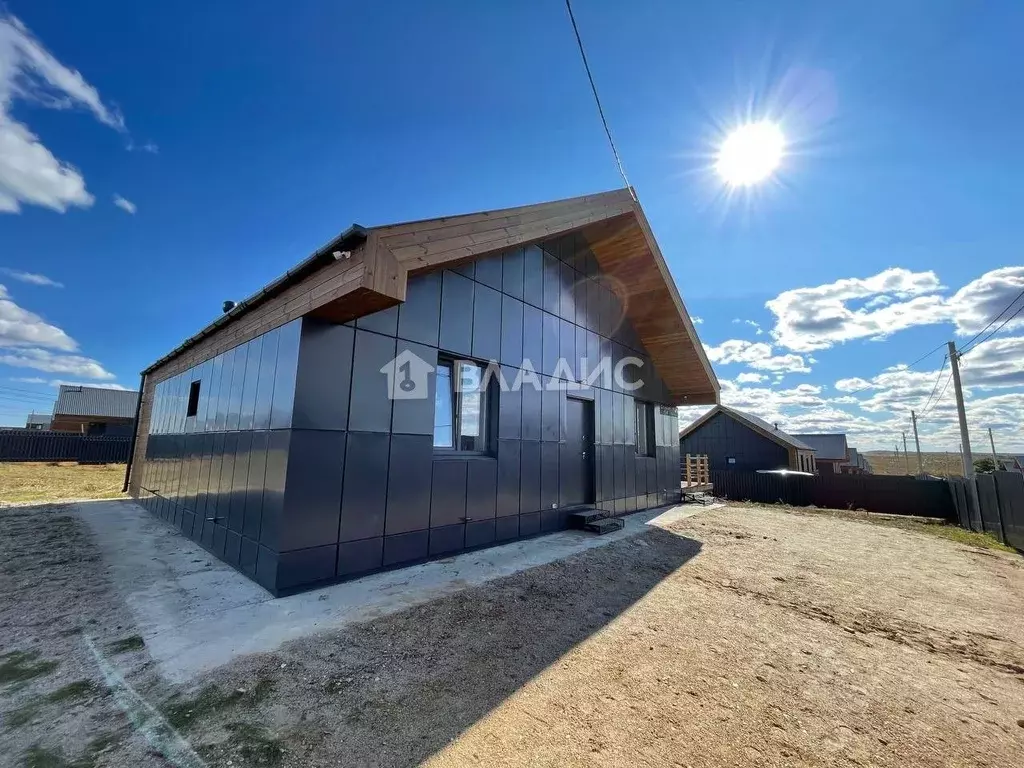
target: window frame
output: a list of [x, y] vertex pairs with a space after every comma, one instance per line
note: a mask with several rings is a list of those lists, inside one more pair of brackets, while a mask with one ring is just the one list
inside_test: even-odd
[[196, 380], [190, 381], [186, 410], [186, 418], [196, 417], [198, 413], [199, 404], [201, 389], [201, 380]]
[[[439, 354], [435, 373], [434, 414], [433, 450], [435, 458], [486, 457], [494, 457], [495, 418], [497, 399], [493, 378], [488, 373], [491, 364], [469, 358]], [[462, 410], [464, 394], [459, 386], [462, 366], [472, 366], [480, 371], [481, 382], [485, 385], [480, 388], [480, 412], [481, 434], [473, 439], [479, 440], [483, 448], [467, 449], [460, 447], [461, 441]], [[442, 367], [448, 369], [451, 440], [451, 445], [437, 445], [436, 440], [438, 398], [442, 378], [439, 374]]]
[[[634, 398], [634, 433], [635, 451], [637, 456], [651, 458], [656, 457], [656, 423], [654, 411], [655, 403]], [[643, 434], [641, 434], [641, 419], [643, 423]]]

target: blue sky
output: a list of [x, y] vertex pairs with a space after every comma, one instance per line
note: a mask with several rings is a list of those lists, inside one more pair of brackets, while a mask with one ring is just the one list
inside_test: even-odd
[[[17, 424], [32, 407], [48, 411], [56, 380], [137, 386], [138, 371], [216, 316], [222, 299], [244, 298], [353, 222], [368, 225], [556, 199], [621, 186], [597, 117], [563, 4], [557, 0], [504, 3], [449, 2], [346, 5], [325, 2], [220, 4], [75, 3], [8, 0], [0, 14], [0, 280], [0, 422]], [[1014, 3], [684, 3], [577, 0], [575, 11], [604, 104], [628, 172], [723, 383], [723, 401], [758, 412], [792, 431], [845, 428], [862, 448], [888, 447], [946, 377], [939, 352], [910, 371], [898, 369], [949, 338], [965, 343], [1023, 289], [1024, 115], [1020, 103], [1024, 74], [1017, 62], [1024, 7]], [[975, 433], [993, 425], [1003, 447], [1024, 450], [1024, 313], [963, 359]], [[725, 131], [748, 118], [777, 120], [787, 136], [787, 155], [776, 178], [748, 193], [728, 195], [710, 167]], [[925, 447], [956, 450], [949, 390], [924, 423]]]

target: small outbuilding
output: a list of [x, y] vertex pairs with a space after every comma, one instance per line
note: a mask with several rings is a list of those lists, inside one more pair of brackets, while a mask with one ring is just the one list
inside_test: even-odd
[[826, 475], [831, 474], [842, 474], [843, 466], [849, 464], [850, 458], [846, 434], [842, 433], [833, 434], [801, 434], [793, 436], [812, 447], [815, 451], [815, 465], [818, 474]]
[[227, 312], [143, 372], [141, 405], [129, 481], [130, 492], [147, 508], [275, 594], [564, 528], [571, 510], [591, 506], [615, 516], [680, 500], [677, 405], [716, 404], [720, 387], [641, 208], [629, 188], [557, 202], [372, 228], [353, 226], [277, 280]]
[[681, 454], [707, 454], [710, 470], [732, 470], [749, 471], [783, 469], [814, 473], [814, 448], [779, 429], [777, 424], [772, 424], [752, 414], [722, 405], [717, 405], [681, 431], [679, 437]]

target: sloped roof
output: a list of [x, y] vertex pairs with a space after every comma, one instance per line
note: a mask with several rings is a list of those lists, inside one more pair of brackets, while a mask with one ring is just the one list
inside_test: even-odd
[[51, 422], [51, 416], [44, 414], [36, 414], [34, 413], [29, 415], [26, 420], [26, 425], [37, 424], [49, 426]]
[[848, 447], [848, 463], [853, 466], [860, 466], [860, 456], [858, 450], [854, 447]]
[[779, 444], [785, 447], [805, 451], [813, 451], [814, 448], [793, 436], [778, 429], [774, 425], [755, 415], [719, 404], [678, 433], [680, 439], [686, 437], [719, 413], [726, 415]]
[[107, 418], [134, 418], [138, 395], [137, 391], [81, 386], [61, 385], [53, 413], [55, 417], [59, 415], [109, 417]]
[[[290, 271], [238, 305], [142, 372], [153, 373], [207, 338], [230, 327], [256, 307], [280, 297], [294, 298], [295, 313], [313, 315], [340, 322], [404, 302], [408, 277], [443, 269], [508, 249], [576, 234], [585, 241], [602, 271], [612, 279], [630, 321], [675, 404], [717, 404], [720, 386], [633, 189], [625, 188], [592, 195], [513, 208], [368, 228], [354, 225]], [[262, 331], [254, 323], [238, 325], [250, 338]], [[296, 294], [307, 281], [322, 287], [308, 295]], [[201, 363], [205, 352], [195, 354]]]
[[847, 446], [847, 438], [844, 432], [836, 434], [800, 434], [795, 436], [814, 448], [816, 452], [815, 459], [844, 461], [848, 461]]

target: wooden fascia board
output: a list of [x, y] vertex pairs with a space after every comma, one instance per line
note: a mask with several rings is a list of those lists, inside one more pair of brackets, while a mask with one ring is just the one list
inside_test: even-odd
[[700, 362], [713, 388], [716, 404], [720, 395], [720, 385], [708, 358], [673, 278], [644, 213], [638, 201], [632, 200], [632, 208], [648, 246], [673, 301]]

